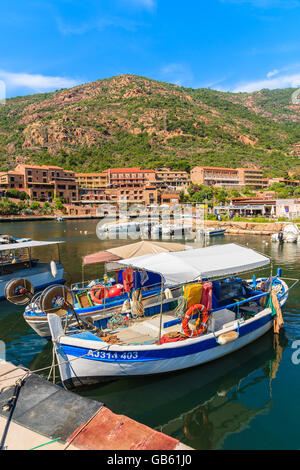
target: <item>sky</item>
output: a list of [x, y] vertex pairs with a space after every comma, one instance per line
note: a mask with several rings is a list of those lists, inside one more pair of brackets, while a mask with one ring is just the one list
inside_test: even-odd
[[248, 92], [266, 88], [300, 87], [300, 0], [96, 0], [14, 0], [6, 1], [2, 0], [0, 18], [0, 96], [5, 86], [7, 97], [23, 95], [55, 90], [121, 74], [134, 74], [183, 86], [197, 88], [203, 87], [232, 92]]

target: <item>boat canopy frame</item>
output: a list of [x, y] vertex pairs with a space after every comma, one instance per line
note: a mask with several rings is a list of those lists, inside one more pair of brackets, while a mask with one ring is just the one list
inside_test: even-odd
[[167, 287], [186, 284], [197, 281], [237, 274], [243, 272], [248, 272], [271, 265], [272, 272], [272, 262], [271, 258], [256, 251], [238, 244], [224, 244], [191, 250], [187, 250], [180, 252], [172, 252], [149, 255], [111, 262], [110, 267], [114, 266], [123, 268], [128, 267], [145, 270], [161, 275]]

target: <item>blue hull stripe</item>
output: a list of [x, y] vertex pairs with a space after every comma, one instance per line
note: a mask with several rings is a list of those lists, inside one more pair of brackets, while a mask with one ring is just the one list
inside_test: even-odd
[[[219, 346], [215, 338], [210, 339], [185, 346], [168, 349], [161, 349], [157, 347], [157, 349], [145, 350], [144, 351], [131, 349], [126, 351], [99, 351], [82, 347], [73, 346], [61, 344], [62, 349], [67, 356], [80, 357], [85, 355], [84, 359], [100, 361], [101, 362], [127, 362], [131, 363], [136, 362], [142, 362], [174, 358], [179, 357], [186, 356], [209, 350]], [[273, 319], [272, 318], [271, 314], [252, 322], [248, 325], [240, 326], [239, 333], [239, 337], [242, 337], [264, 326]], [[132, 359], [128, 355], [132, 353]]]

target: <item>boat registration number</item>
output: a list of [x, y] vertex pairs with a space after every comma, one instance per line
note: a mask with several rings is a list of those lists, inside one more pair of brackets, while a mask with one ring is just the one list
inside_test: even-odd
[[92, 357], [96, 359], [111, 360], [118, 360], [118, 361], [122, 360], [126, 360], [126, 361], [130, 360], [134, 360], [138, 359], [138, 352], [119, 352], [121, 353], [106, 351], [97, 351], [89, 350], [87, 357]]

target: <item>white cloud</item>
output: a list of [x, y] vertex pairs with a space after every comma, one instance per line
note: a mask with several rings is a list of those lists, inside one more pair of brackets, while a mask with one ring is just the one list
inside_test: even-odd
[[136, 8], [140, 8], [149, 10], [153, 10], [156, 6], [156, 0], [120, 0], [123, 4], [135, 7]]
[[194, 77], [192, 72], [188, 66], [178, 63], [172, 63], [162, 67], [160, 74], [163, 80], [176, 85], [181, 86], [187, 86], [185, 87], [193, 86], [194, 82]]
[[267, 78], [270, 78], [276, 75], [278, 75], [279, 71], [280, 70], [274, 69], [276, 70], [271, 71], [267, 74]]
[[84, 22], [80, 24], [75, 25], [69, 24], [64, 22], [61, 18], [57, 17], [56, 21], [59, 32], [64, 35], [71, 35], [69, 34], [78, 35], [82, 35], [90, 32], [94, 30], [102, 31], [103, 30], [110, 27], [120, 28], [129, 31], [135, 31], [141, 24], [134, 20], [129, 19], [125, 19], [121, 17], [106, 17], [95, 19], [89, 22]]
[[255, 7], [262, 8], [283, 8], [287, 9], [296, 8], [300, 6], [300, 1], [298, 0], [221, 0], [221, 2], [226, 3], [231, 3], [239, 5], [244, 4], [249, 4]]
[[19, 89], [25, 90], [23, 89], [29, 90], [35, 92], [43, 92], [57, 89], [73, 87], [79, 84], [78, 80], [73, 79], [64, 77], [52, 76], [47, 76], [39, 74], [17, 73], [8, 72], [0, 69], [0, 78], [5, 84], [8, 91], [16, 91]]
[[232, 91], [235, 92], [249, 92], [258, 91], [264, 88], [272, 89], [287, 88], [291, 87], [296, 88], [300, 86], [300, 73], [293, 73], [295, 74], [290, 74], [278, 76], [275, 78], [268, 78], [264, 79], [241, 84], [236, 86]]

